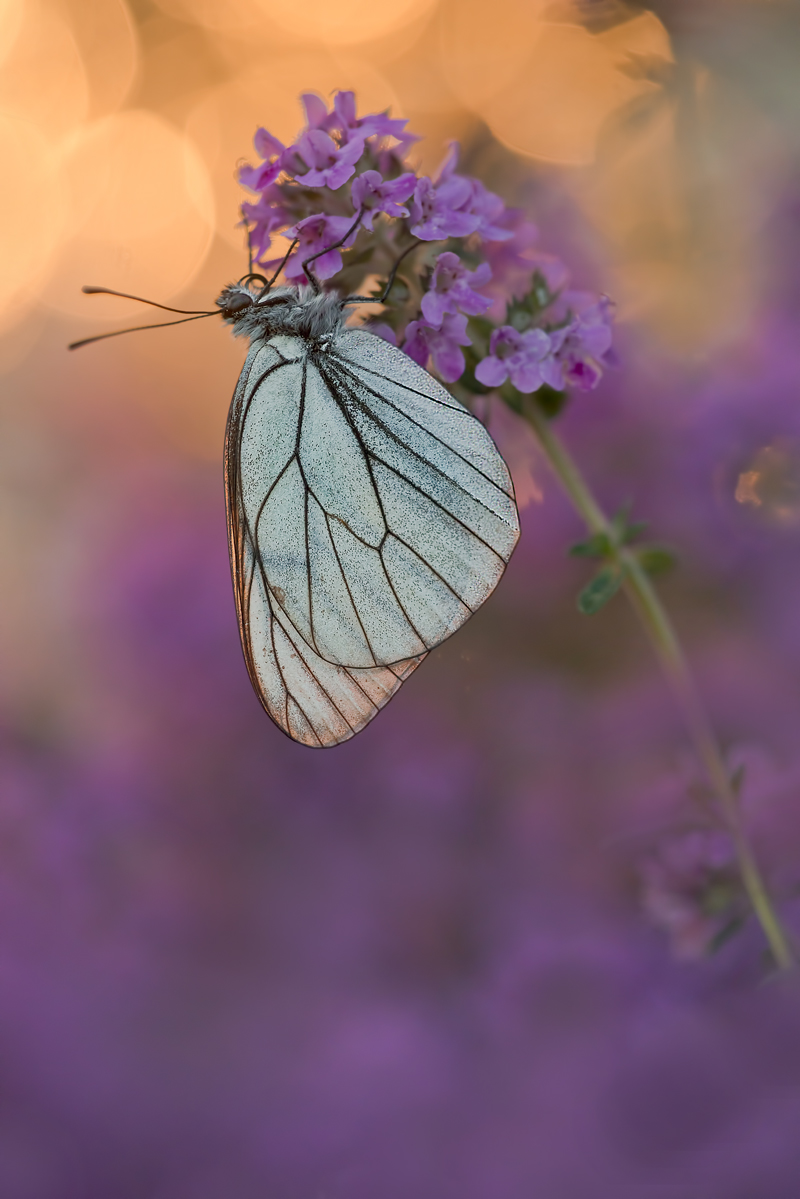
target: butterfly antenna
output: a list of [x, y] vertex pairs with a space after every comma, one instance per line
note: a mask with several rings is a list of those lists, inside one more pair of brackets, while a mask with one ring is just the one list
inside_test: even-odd
[[361, 222], [364, 210], [362, 206], [359, 210], [355, 220], [351, 226], [340, 240], [326, 247], [303, 261], [302, 265], [304, 273], [307, 277], [316, 295], [322, 290], [320, 284], [314, 273], [308, 270], [309, 264], [329, 252], [342, 246], [357, 229]]
[[266, 294], [270, 291], [276, 280], [286, 265], [288, 260], [298, 243], [299, 238], [295, 238], [291, 244], [287, 252], [274, 273], [272, 277], [268, 280], [264, 279], [264, 286], [260, 293], [260, 297]]
[[[69, 344], [67, 348], [73, 350], [97, 341], [133, 332], [172, 326], [212, 316], [221, 315], [220, 309], [215, 312], [210, 311], [196, 313], [179, 320], [159, 323], [125, 329], [94, 336], [74, 342]], [[161, 305], [154, 305], [158, 307], [166, 307]]]
[[126, 293], [123, 293], [103, 287], [90, 286], [86, 285], [81, 289], [84, 294], [105, 294], [134, 300], [140, 302], [168, 311], [184, 315], [216, 315], [215, 311], [195, 310], [182, 310], [140, 297]]
[[379, 297], [357, 296], [347, 297], [342, 304], [363, 303], [377, 303], [381, 304], [386, 301], [395, 281], [399, 267], [405, 258], [419, 243], [419, 238], [413, 243], [407, 247], [394, 263], [385, 288], [383, 292]]

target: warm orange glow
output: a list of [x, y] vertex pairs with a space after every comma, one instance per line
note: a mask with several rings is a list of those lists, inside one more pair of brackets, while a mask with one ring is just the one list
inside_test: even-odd
[[373, 0], [337, 0], [336, 4], [327, 0], [305, 0], [300, 4], [286, 3], [286, 0], [250, 0], [264, 13], [264, 18], [281, 28], [306, 40], [335, 45], [357, 44], [381, 37], [412, 20], [434, 7], [435, 0], [394, 0], [390, 3]]
[[256, 3], [243, 3], [239, 0], [155, 0], [158, 7], [165, 13], [178, 19], [195, 23], [210, 29], [228, 32], [252, 30], [256, 33], [263, 32], [264, 20], [263, 15]]
[[[452, 89], [445, 74], [441, 68], [441, 58], [436, 38], [428, 34], [420, 38], [391, 68], [391, 80], [399, 95], [404, 115], [409, 118], [410, 128], [419, 134], [419, 119], [444, 113], [450, 114], [458, 120], [457, 114], [463, 111], [463, 105]], [[431, 147], [417, 145], [412, 156], [430, 151]], [[452, 134], [446, 141], [457, 135]]]
[[[212, 319], [125, 337], [78, 352], [75, 356], [93, 353], [108, 359], [118, 379], [126, 379], [127, 402], [144, 413], [161, 438], [184, 454], [215, 463], [220, 462], [227, 408], [242, 365], [246, 347], [242, 340], [231, 338], [229, 329], [218, 320]], [[203, 298], [202, 304], [212, 301], [225, 276]], [[154, 310], [140, 309], [136, 323], [143, 323]], [[78, 369], [90, 371], [91, 367], [82, 359]]]
[[663, 24], [650, 12], [595, 35], [578, 24], [548, 22], [552, 7], [542, 1], [496, 0], [488, 20], [484, 0], [443, 0], [439, 17], [442, 64], [449, 83], [459, 100], [487, 121], [498, 138], [514, 149], [547, 161], [573, 164], [589, 162], [594, 156], [598, 131], [611, 111], [656, 86], [641, 77], [642, 60], [671, 57], [669, 38]]
[[773, 167], [774, 133], [760, 115], [743, 107], [732, 109], [717, 80], [706, 72], [684, 70], [679, 89], [655, 96], [652, 104], [628, 121], [622, 113], [605, 128], [597, 163], [592, 171], [567, 179], [586, 219], [596, 229], [609, 257], [608, 290], [620, 303], [620, 313], [650, 325], [660, 339], [683, 353], [697, 354], [715, 345], [737, 342], [758, 299], [756, 254], [752, 230], [758, 220], [757, 199], [764, 194], [758, 183]]
[[0, 0], [0, 65], [10, 52], [13, 47], [20, 30], [23, 18], [23, 5], [22, 0]]
[[442, 66], [449, 85], [462, 104], [476, 111], [491, 97], [512, 86], [525, 68], [543, 29], [542, 14], [547, 6], [546, 0], [493, 0], [490, 10], [484, 0], [443, 0], [439, 7], [438, 30]]
[[62, 210], [53, 172], [51, 148], [34, 125], [11, 115], [0, 114], [0, 160], [3, 164], [3, 185], [0, 191], [0, 325], [16, 324], [34, 298], [60, 231]]
[[76, 41], [67, 23], [51, 8], [32, 4], [26, 7], [19, 32], [0, 70], [0, 107], [34, 122], [51, 141], [73, 131], [86, 117], [89, 110], [89, 85]]
[[757, 470], [743, 472], [739, 475], [735, 491], [735, 498], [738, 503], [743, 504], [747, 503], [757, 507], [761, 507], [762, 501], [756, 489], [761, 476]]
[[90, 88], [91, 114], [96, 117], [115, 111], [124, 101], [135, 79], [138, 65], [139, 51], [131, 14], [124, 0], [93, 0], [88, 4], [73, 1], [70, 12], [70, 26], [80, 52]]
[[644, 12], [633, 19], [614, 26], [604, 32], [596, 34], [596, 39], [616, 60], [619, 67], [635, 67], [637, 58], [641, 60], [639, 65], [645, 65], [650, 58], [673, 61], [673, 57], [670, 38], [667, 29], [653, 12]]
[[778, 524], [793, 527], [800, 523], [800, 449], [797, 444], [780, 438], [774, 444], [766, 446], [759, 450], [752, 464], [752, 468], [741, 473], [738, 478], [735, 490], [735, 498], [737, 502], [759, 510], [759, 516]]
[[[611, 45], [581, 27], [569, 25], [545, 25], [520, 75], [508, 86], [494, 94], [485, 104], [485, 117], [496, 136], [514, 150], [548, 161], [567, 164], [590, 163], [595, 155], [597, 137], [603, 123], [614, 110], [647, 91], [656, 90], [656, 85], [646, 80], [632, 78], [619, 69], [625, 26], [617, 28]], [[641, 42], [640, 30], [635, 28], [634, 44]]]
[[72, 144], [64, 161], [64, 181], [71, 197], [70, 237], [63, 249], [52, 282], [48, 285], [46, 301], [62, 310], [87, 317], [89, 302], [93, 320], [105, 315], [117, 320], [132, 308], [126, 302], [97, 297], [88, 302], [79, 292], [83, 283], [100, 284], [162, 300], [169, 298], [189, 282], [202, 264], [209, 247], [214, 220], [213, 198], [205, 166], [192, 144], [164, 120], [149, 112], [131, 110], [88, 126]]

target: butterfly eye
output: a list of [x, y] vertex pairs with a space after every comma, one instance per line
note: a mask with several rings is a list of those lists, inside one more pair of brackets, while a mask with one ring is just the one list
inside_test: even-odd
[[226, 297], [224, 304], [222, 308], [223, 315], [228, 316], [241, 312], [253, 305], [253, 299], [249, 294], [243, 293], [236, 293]]

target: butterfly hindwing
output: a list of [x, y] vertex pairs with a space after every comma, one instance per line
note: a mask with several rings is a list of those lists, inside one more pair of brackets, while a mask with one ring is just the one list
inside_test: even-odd
[[[255, 547], [248, 510], [252, 512], [254, 502], [246, 469], [243, 486], [241, 427], [256, 394], [267, 376], [265, 371], [281, 363], [280, 358], [265, 354], [263, 348], [255, 347], [248, 356], [234, 396], [228, 422], [225, 453], [226, 499], [233, 582], [243, 650], [251, 681], [266, 711], [288, 736], [311, 747], [329, 747], [349, 739], [376, 715], [425, 655], [387, 667], [347, 668], [327, 662], [314, 653], [281, 606], [279, 584], [270, 585], [261, 553]], [[274, 442], [268, 443], [259, 464], [265, 469], [262, 486], [266, 492], [284, 476], [292, 459], [286, 452], [286, 438], [280, 446], [280, 427]], [[251, 445], [244, 445], [245, 453], [255, 454]], [[317, 505], [317, 519], [325, 520]]]

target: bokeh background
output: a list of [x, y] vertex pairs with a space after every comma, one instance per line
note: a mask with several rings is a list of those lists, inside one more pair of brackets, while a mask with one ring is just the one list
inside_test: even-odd
[[[120, 338], [67, 355], [67, 341], [140, 321], [152, 310], [78, 291], [87, 282], [199, 308], [246, 270], [235, 170], [260, 123], [287, 141], [301, 125], [299, 91], [355, 88], [363, 112], [389, 106], [423, 136], [413, 161], [431, 172], [454, 136], [462, 141], [465, 168], [537, 221], [541, 247], [568, 262], [574, 283], [617, 300], [620, 367], [568, 408], [560, 427], [608, 507], [627, 501], [682, 558], [663, 586], [731, 763], [746, 765], [744, 803], [760, 852], [794, 927], [800, 850], [800, 133], [800, 9], [788, 0], [662, 0], [647, 7], [606, 0], [3, 0], [0, 4], [0, 368], [3, 372], [0, 503], [0, 1194], [6, 1199], [789, 1199], [800, 1194], [800, 994], [792, 981], [765, 981], [761, 939], [750, 926], [707, 957], [695, 910], [670, 903], [670, 868], [679, 894], [698, 780], [678, 714], [623, 600], [589, 620], [574, 609], [587, 569], [564, 552], [582, 533], [517, 418], [494, 407], [485, 414], [512, 467], [523, 506], [523, 539], [499, 591], [463, 631], [434, 654], [356, 741], [324, 754], [290, 744], [260, 711], [241, 660], [228, 571], [221, 473], [223, 422], [244, 351], [216, 321]], [[661, 904], [647, 892], [661, 860]]]

